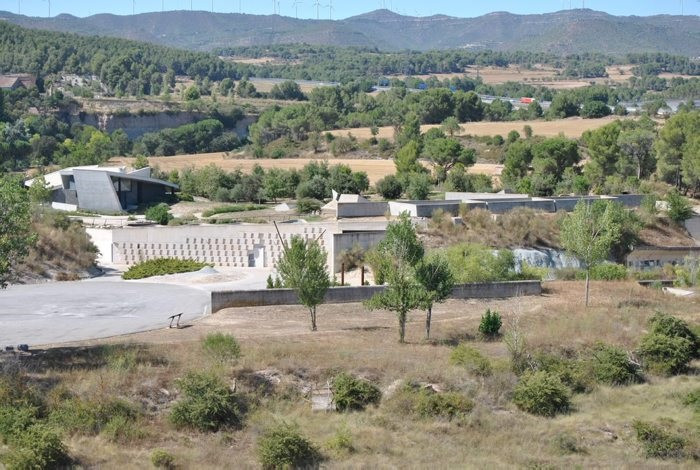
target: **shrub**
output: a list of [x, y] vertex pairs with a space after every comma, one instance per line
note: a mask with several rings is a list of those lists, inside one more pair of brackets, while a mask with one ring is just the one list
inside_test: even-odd
[[238, 401], [234, 393], [216, 376], [210, 373], [190, 372], [176, 382], [184, 397], [172, 408], [170, 415], [171, 422], [178, 428], [192, 428], [202, 431], [216, 431], [222, 428], [240, 425], [242, 414]]
[[650, 319], [648, 323], [652, 333], [660, 334], [671, 337], [675, 337], [687, 339], [690, 343], [697, 357], [700, 347], [700, 340], [697, 335], [686, 322], [670, 315], [665, 314], [661, 312], [657, 312]]
[[21, 469], [32, 469], [59, 468], [69, 463], [69, 457], [67, 451], [60, 438], [52, 429], [44, 425], [35, 424], [16, 436], [12, 441], [12, 450], [7, 454], [3, 456], [3, 460], [8, 470]]
[[267, 206], [258, 204], [234, 204], [228, 205], [218, 206], [208, 210], [204, 211], [202, 215], [205, 217], [210, 217], [214, 215], [230, 213], [236, 213], [241, 212], [254, 211], [266, 209]]
[[296, 426], [289, 425], [283, 423], [272, 428], [265, 432], [259, 441], [257, 449], [260, 463], [264, 469], [276, 469], [309, 468], [315, 466], [321, 459], [320, 453], [314, 445], [300, 433]]
[[132, 266], [121, 276], [126, 280], [134, 280], [163, 275], [190, 272], [196, 271], [210, 265], [206, 263], [199, 262], [194, 260], [185, 260], [170, 258], [159, 258], [142, 262]]
[[397, 177], [393, 175], [387, 175], [386, 177], [378, 181], [375, 186], [377, 193], [381, 195], [384, 199], [389, 200], [399, 199], [403, 191], [401, 183]]
[[151, 454], [151, 462], [154, 467], [168, 470], [175, 468], [175, 457], [171, 454], [164, 450], [156, 449]]
[[13, 439], [18, 434], [22, 433], [37, 422], [38, 412], [37, 408], [24, 406], [20, 407], [10, 406], [5, 405], [0, 407], [0, 443], [6, 443]]
[[465, 416], [473, 409], [474, 403], [467, 397], [459, 393], [452, 392], [438, 393], [426, 390], [422, 390], [418, 394], [414, 410], [422, 417], [438, 417], [451, 420]]
[[52, 426], [70, 434], [95, 435], [103, 431], [109, 422], [116, 419], [122, 419], [126, 421], [135, 421], [138, 416], [138, 412], [131, 404], [121, 400], [110, 400], [105, 402], [94, 400], [85, 400], [78, 398], [70, 398], [61, 402], [49, 415], [49, 422]]
[[569, 411], [570, 407], [570, 394], [569, 390], [556, 375], [543, 371], [535, 371], [523, 375], [520, 381], [516, 386], [514, 390], [513, 400], [517, 407], [527, 412], [537, 415], [552, 417], [559, 413], [565, 413]]
[[609, 385], [627, 385], [642, 382], [643, 378], [639, 369], [635, 364], [630, 361], [625, 351], [613, 346], [600, 343], [593, 347], [591, 363], [593, 372], [597, 381]]
[[696, 389], [690, 392], [685, 396], [683, 400], [683, 404], [687, 406], [693, 407], [696, 412], [700, 412], [700, 388], [696, 388]]
[[232, 335], [223, 333], [211, 333], [205, 337], [202, 343], [202, 347], [206, 353], [218, 361], [223, 362], [231, 361], [240, 357], [241, 351], [240, 345]]
[[471, 373], [480, 376], [490, 376], [492, 372], [492, 366], [488, 359], [481, 354], [478, 350], [465, 344], [461, 344], [454, 348], [450, 357], [450, 361], [452, 364], [461, 366], [467, 369]]
[[541, 370], [558, 377], [560, 381], [574, 392], [579, 393], [589, 392], [594, 387], [595, 378], [590, 369], [586, 364], [579, 360], [567, 358], [554, 354], [549, 354], [541, 353], [536, 355], [534, 362], [537, 370]]
[[646, 367], [653, 372], [665, 375], [670, 375], [679, 374], [685, 372], [695, 353], [689, 340], [681, 337], [672, 337], [657, 333], [651, 332], [644, 336], [641, 341], [639, 349], [640, 355], [644, 359]]
[[408, 183], [406, 189], [406, 194], [409, 199], [414, 200], [426, 200], [430, 194], [432, 184], [428, 175], [424, 173], [412, 173], [408, 179]]
[[167, 225], [168, 223], [173, 217], [169, 212], [169, 206], [163, 202], [159, 204], [151, 207], [146, 210], [145, 215], [146, 219], [150, 220], [157, 223], [161, 225]]
[[365, 380], [359, 379], [345, 373], [342, 373], [333, 378], [332, 385], [333, 396], [336, 406], [339, 411], [346, 411], [363, 410], [367, 405], [376, 404], [381, 400], [381, 391], [373, 384]]
[[637, 438], [643, 446], [647, 457], [650, 458], [681, 458], [684, 456], [686, 443], [684, 439], [680, 436], [675, 435], [660, 427], [646, 422], [636, 421], [632, 424]]
[[479, 332], [483, 337], [491, 339], [496, 337], [500, 334], [499, 332], [502, 325], [502, 320], [500, 315], [498, 312], [488, 309], [482, 317], [478, 329]]
[[668, 214], [669, 218], [678, 224], [681, 224], [692, 217], [693, 214], [692, 207], [686, 198], [674, 190], [668, 194], [666, 200], [668, 204]]
[[627, 278], [628, 274], [627, 268], [623, 265], [611, 263], [604, 263], [602, 264], [592, 266], [590, 272], [590, 278], [593, 280], [602, 280], [607, 281], [624, 280]]
[[321, 204], [318, 200], [310, 198], [302, 198], [297, 201], [297, 212], [300, 214], [307, 214], [319, 212], [321, 209]]

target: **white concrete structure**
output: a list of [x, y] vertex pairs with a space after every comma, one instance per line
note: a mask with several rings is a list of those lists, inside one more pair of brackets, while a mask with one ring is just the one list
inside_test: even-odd
[[[128, 172], [125, 167], [100, 167], [96, 165], [66, 168], [43, 176], [48, 188], [52, 190], [51, 200], [53, 207], [59, 210], [75, 211], [79, 209], [109, 213], [118, 213], [142, 205], [161, 201], [178, 189], [178, 185], [151, 177], [151, 168], [145, 168]], [[34, 179], [24, 182], [27, 187], [33, 185]]]
[[295, 222], [277, 224], [282, 240], [273, 224], [251, 224], [131, 227], [115, 228], [90, 228], [86, 229], [100, 253], [98, 260], [101, 264], [114, 265], [131, 265], [147, 260], [162, 258], [192, 259], [225, 267], [253, 267], [258, 268], [273, 267], [282, 255], [284, 248], [283, 242], [288, 243], [294, 235], [309, 239], [316, 239], [328, 254], [328, 266], [332, 273], [336, 271], [336, 258], [340, 251], [349, 248], [349, 244], [369, 248], [383, 238], [386, 222], [353, 226], [348, 224]]

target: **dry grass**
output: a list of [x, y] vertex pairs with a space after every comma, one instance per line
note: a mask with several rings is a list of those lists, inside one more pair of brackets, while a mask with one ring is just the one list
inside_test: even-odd
[[[348, 165], [355, 171], [366, 171], [371, 184], [390, 174], [395, 174], [396, 170], [393, 160], [389, 159], [364, 159], [336, 158], [329, 154], [319, 154], [311, 158], [256, 159], [236, 158], [231, 158], [224, 153], [211, 153], [207, 154], [182, 155], [167, 157], [149, 157], [149, 163], [156, 166], [163, 171], [181, 170], [190, 167], [199, 168], [213, 164], [227, 171], [239, 169], [246, 173], [251, 172], [255, 164], [267, 169], [273, 168], [286, 169], [300, 169], [312, 161], [327, 160], [330, 165], [341, 164]], [[482, 173], [494, 176], [500, 175], [503, 166], [499, 164], [483, 163], [478, 163], [468, 168], [470, 173]], [[126, 157], [111, 158], [110, 163], [122, 165], [131, 165], [135, 159]]]
[[[142, 406], [146, 439], [128, 446], [115, 445], [99, 437], [72, 437], [67, 442], [82, 465], [109, 468], [147, 468], [151, 449], [162, 448], [174, 454], [181, 468], [229, 468], [234, 460], [237, 468], [257, 468], [255, 447], [258, 436], [271, 423], [278, 420], [297, 422], [305, 435], [322, 447], [342, 426], [350, 431], [354, 452], [343, 454], [324, 449], [326, 468], [503, 468], [539, 466], [597, 468], [658, 467], [693, 468], [695, 462], [646, 460], [629, 426], [635, 418], [655, 422], [663, 418], [673, 420], [674, 426], [687, 429], [688, 438], [697, 443], [696, 418], [681, 403], [682, 396], [700, 385], [697, 375], [666, 379], [654, 377], [646, 384], [623, 388], [600, 387], [586, 395], [575, 395], [573, 413], [552, 419], [539, 418], [517, 411], [508, 398], [517, 379], [508, 369], [508, 353], [502, 342], [480, 342], [475, 339], [479, 319], [488, 306], [506, 316], [505, 328], [517, 317], [530, 349], [578, 349], [602, 340], [632, 350], [643, 332], [647, 318], [658, 308], [698, 324], [698, 299], [679, 299], [630, 283], [592, 283], [592, 308], [582, 307], [583, 284], [578, 282], [548, 282], [544, 296], [502, 300], [449, 301], [435, 308], [434, 342], [422, 342], [423, 314], [416, 312], [410, 316], [407, 337], [411, 343], [401, 346], [396, 341], [395, 317], [387, 312], [367, 312], [359, 304], [325, 305], [319, 308], [319, 332], [309, 332], [306, 310], [297, 306], [231, 309], [214, 314], [186, 329], [145, 333], [108, 341], [127, 345], [125, 350], [94, 355], [94, 344], [36, 356], [32, 367], [34, 380], [49, 389], [58, 383], [83, 397], [120, 396]], [[394, 398], [385, 398], [379, 407], [359, 413], [341, 414], [311, 413], [309, 401], [294, 389], [298, 384], [321, 384], [341, 369], [371, 379], [386, 391], [399, 381], [427, 382], [467, 394], [477, 405], [466, 419], [452, 422], [412, 417]], [[188, 370], [203, 370], [213, 368], [229, 382], [236, 378], [237, 390], [247, 396], [251, 407], [243, 430], [205, 434], [175, 430], [167, 423], [166, 414], [176, 396], [174, 380]], [[233, 333], [241, 342], [243, 357], [233, 366], [218, 366], [202, 352], [199, 340], [213, 331]], [[449, 363], [451, 346], [464, 339], [491, 359], [495, 370], [491, 377], [477, 377]], [[566, 454], [555, 443], [560, 434], [569, 434], [583, 451]], [[283, 380], [278, 388], [262, 384], [255, 371], [275, 370]], [[640, 307], [619, 306], [621, 300], [633, 298]], [[113, 360], [120, 354], [133, 354], [127, 362]], [[51, 356], [51, 367], [42, 367]]]
[[431, 220], [421, 235], [427, 245], [431, 247], [441, 247], [463, 242], [472, 243], [477, 243], [498, 248], [531, 247], [538, 246], [559, 247], [559, 220], [563, 217], [561, 213], [553, 214], [545, 213], [526, 208], [517, 208], [509, 212], [495, 217], [489, 211], [482, 209], [474, 209], [463, 214], [463, 225], [454, 225], [448, 213], [436, 213]]
[[49, 211], [45, 212], [41, 211], [33, 216], [32, 227], [37, 236], [36, 244], [32, 247], [29, 253], [17, 270], [22, 282], [37, 280], [53, 279], [61, 281], [75, 280], [86, 276], [87, 271], [95, 266], [96, 249], [90, 240], [84, 229], [80, 224], [70, 222], [65, 215]]
[[[488, 136], [499, 135], [506, 137], [510, 131], [515, 130], [522, 133], [524, 125], [528, 125], [532, 127], [534, 135], [538, 135], [546, 137], [553, 137], [562, 134], [570, 138], [580, 138], [585, 131], [599, 128], [619, 118], [610, 116], [605, 118], [593, 119], [585, 119], [578, 117], [549, 121], [542, 120], [497, 122], [477, 122], [462, 124], [462, 133], [477, 136]], [[350, 133], [359, 139], [365, 140], [372, 137], [370, 128], [352, 128], [331, 131], [330, 133], [337, 136], [346, 136]], [[378, 138], [394, 139], [394, 127], [388, 126], [379, 128]], [[420, 127], [423, 133], [440, 125], [424, 125]]]

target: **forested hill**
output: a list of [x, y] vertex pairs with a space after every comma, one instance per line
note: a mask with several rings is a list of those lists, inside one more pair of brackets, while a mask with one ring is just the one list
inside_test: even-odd
[[662, 52], [700, 57], [700, 17], [663, 15], [646, 17], [621, 17], [586, 9], [578, 9], [539, 15], [518, 15], [502, 12], [493, 13], [474, 18], [458, 18], [441, 15], [429, 17], [409, 17], [382, 10], [338, 21], [322, 20], [298, 20], [290, 17], [212, 13], [200, 11], [176, 11], [138, 14], [134, 16], [120, 16], [103, 14], [82, 18], [66, 15], [49, 18], [28, 17], [0, 11], [0, 18], [27, 27], [77, 33], [121, 37], [192, 50], [207, 51], [225, 47], [293, 43], [375, 47], [384, 50], [424, 50], [462, 48], [485, 48], [497, 50], [523, 50], [563, 54], [568, 53], [595, 52], [618, 54], [633, 52]]

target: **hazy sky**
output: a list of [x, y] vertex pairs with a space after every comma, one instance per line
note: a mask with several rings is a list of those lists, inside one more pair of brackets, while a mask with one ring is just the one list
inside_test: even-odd
[[[98, 13], [131, 14], [133, 4], [137, 13], [152, 11], [190, 9], [211, 11], [213, 3], [214, 12], [238, 12], [240, 7], [244, 13], [259, 14], [271, 14], [275, 12], [287, 16], [295, 16], [296, 12], [302, 18], [315, 18], [317, 13], [315, 3], [320, 3], [319, 12], [321, 19], [328, 19], [330, 11], [328, 7], [330, 0], [212, 0], [146, 0], [64, 0], [0, 0], [0, 9], [32, 16], [47, 16], [50, 2], [52, 16], [62, 13], [69, 13], [78, 16], [86, 16]], [[571, 7], [578, 8], [582, 7], [582, 0], [490, 0], [486, 1], [472, 0], [333, 0], [333, 19], [348, 17], [384, 7], [405, 15], [426, 16], [438, 13], [462, 17], [472, 17], [495, 11], [509, 11], [515, 13], [539, 13], [557, 11]], [[682, 2], [685, 14], [700, 15], [700, 2], [696, 0], [604, 0], [585, 0], [585, 7], [620, 15], [680, 14]]]

